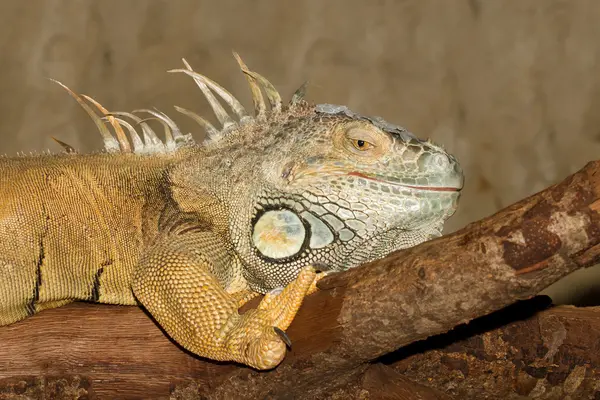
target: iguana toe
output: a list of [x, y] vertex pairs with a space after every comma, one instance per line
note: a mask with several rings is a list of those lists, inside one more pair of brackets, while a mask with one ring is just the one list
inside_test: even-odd
[[249, 343], [245, 355], [246, 360], [243, 362], [259, 370], [266, 370], [274, 368], [281, 363], [286, 354], [286, 345], [275, 332], [273, 329], [271, 333], [267, 333], [255, 340]]

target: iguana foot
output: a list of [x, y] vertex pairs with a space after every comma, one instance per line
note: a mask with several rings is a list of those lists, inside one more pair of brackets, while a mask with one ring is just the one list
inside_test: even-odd
[[297, 278], [280, 292], [276, 291], [267, 294], [256, 308], [237, 316], [227, 330], [225, 342], [230, 353], [235, 356], [235, 360], [261, 370], [274, 368], [282, 361], [286, 353], [286, 344], [290, 345], [289, 340], [283, 331], [289, 327], [309, 289], [315, 280], [317, 274], [314, 268], [309, 266], [302, 269]]
[[186, 252], [180, 249], [190, 248], [191, 239], [206, 244], [215, 239], [212, 234], [194, 232], [192, 236], [178, 236], [146, 252], [135, 272], [132, 288], [137, 298], [175, 341], [195, 354], [215, 360], [238, 362], [261, 370], [274, 368], [283, 360], [289, 340], [283, 332], [291, 323], [317, 274], [313, 267], [305, 267], [290, 284], [281, 291], [275, 290], [267, 294], [256, 309], [252, 309], [243, 314], [238, 313], [239, 306], [250, 298], [252, 294], [246, 290], [228, 294], [210, 271], [211, 266], [206, 260], [219, 257], [214, 254], [209, 258], [202, 253]]

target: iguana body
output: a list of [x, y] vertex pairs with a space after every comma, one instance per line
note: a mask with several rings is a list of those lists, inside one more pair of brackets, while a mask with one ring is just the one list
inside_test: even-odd
[[106, 154], [81, 155], [56, 155], [0, 159], [0, 191], [2, 198], [0, 205], [0, 324], [10, 323], [61, 302], [88, 300], [119, 304], [136, 304], [133, 293], [125, 288], [130, 287], [132, 275], [142, 249], [158, 235], [158, 218], [165, 205], [165, 198], [160, 191], [164, 184], [164, 170], [176, 157], [154, 157]]
[[[239, 61], [253, 91], [256, 115], [252, 118], [225, 89], [188, 68], [182, 71], [192, 76], [213, 106], [223, 129], [218, 130], [196, 115], [180, 108], [207, 129], [212, 139], [202, 146], [194, 146], [166, 115], [147, 110], [166, 126], [167, 139], [161, 144], [145, 122], [127, 113], [109, 113], [88, 97], [114, 127], [116, 140], [80, 96], [71, 93], [94, 118], [105, 140], [106, 153], [86, 155], [68, 154], [0, 159], [0, 326], [12, 323], [41, 310], [80, 300], [133, 305], [139, 301], [176, 341], [196, 354], [218, 360], [234, 360], [263, 370], [276, 366], [285, 355], [286, 330], [306, 294], [314, 289], [318, 270], [339, 272], [439, 235], [444, 221], [455, 211], [463, 177], [456, 160], [439, 147], [416, 139], [405, 130], [378, 119], [367, 119], [335, 105], [310, 106], [296, 94], [288, 107], [281, 107], [279, 96], [269, 82]], [[237, 311], [240, 305], [258, 293], [267, 293], [258, 308], [241, 315]], [[237, 117], [234, 121], [215, 100], [211, 92], [218, 94], [233, 110]], [[133, 118], [143, 130], [143, 141], [132, 126], [115, 115]], [[268, 111], [259, 88], [268, 96], [272, 108]], [[129, 128], [130, 142], [120, 127]]]

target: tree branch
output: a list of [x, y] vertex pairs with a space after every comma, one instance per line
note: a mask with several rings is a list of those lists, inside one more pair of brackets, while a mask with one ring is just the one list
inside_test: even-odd
[[[537, 398], [544, 394], [543, 398], [548, 400], [569, 398], [576, 399], [592, 399], [600, 396], [600, 307], [579, 308], [570, 306], [556, 307], [534, 314], [539, 309], [540, 301], [536, 298], [509, 307], [445, 335], [436, 336], [407, 346], [391, 356], [386, 356], [387, 362], [394, 358], [400, 359], [391, 364], [403, 377], [459, 399], [476, 399], [487, 398], [500, 399]], [[524, 313], [530, 314], [526, 319]]]
[[294, 347], [280, 367], [266, 373], [258, 373], [244, 367], [219, 364], [194, 358], [173, 345], [135, 308], [88, 306], [73, 306], [44, 312], [18, 324], [0, 329], [0, 342], [10, 344], [0, 349], [0, 366], [0, 378], [0, 394], [3, 386], [13, 388], [17, 376], [34, 376], [38, 379], [22, 385], [26, 390], [49, 386], [47, 382], [36, 386], [41, 376], [67, 376], [65, 386], [106, 394], [112, 389], [128, 390], [131, 396], [152, 392], [200, 393], [212, 398], [280, 398], [322, 396], [332, 390], [354, 382], [368, 367], [368, 362], [415, 341], [443, 332], [519, 300], [530, 297], [568, 273], [596, 262], [600, 259], [600, 162], [593, 162], [564, 181], [455, 233], [394, 254], [365, 266], [328, 277], [319, 284], [321, 290], [308, 298], [288, 332]]

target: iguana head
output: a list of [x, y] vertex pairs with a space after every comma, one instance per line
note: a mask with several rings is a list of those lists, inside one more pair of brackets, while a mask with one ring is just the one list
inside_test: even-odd
[[[361, 116], [345, 107], [326, 104], [312, 105], [300, 100], [297, 91], [288, 107], [282, 107], [277, 92], [265, 78], [251, 71], [238, 59], [253, 89], [256, 117], [241, 123], [206, 146], [205, 169], [210, 165], [221, 178], [219, 186], [223, 189], [218, 196], [228, 205], [229, 234], [239, 257], [245, 266], [246, 277], [255, 290], [266, 290], [287, 284], [303, 266], [314, 262], [331, 271], [344, 270], [383, 256], [395, 250], [412, 246], [441, 234], [444, 221], [454, 213], [463, 183], [462, 171], [456, 159], [439, 146], [427, 141], [419, 140], [405, 129], [388, 123], [382, 119]], [[271, 101], [271, 112], [266, 112], [258, 84], [264, 88]]]
[[[383, 256], [395, 250], [413, 246], [441, 234], [444, 221], [454, 213], [463, 183], [463, 174], [456, 159], [438, 146], [428, 141], [421, 141], [404, 129], [390, 124], [381, 119], [364, 117], [352, 112], [344, 106], [323, 105], [307, 106], [301, 115], [289, 116], [261, 133], [265, 136], [273, 135], [272, 140], [257, 141], [262, 151], [250, 151], [253, 162], [246, 170], [237, 172], [253, 184], [251, 202], [240, 201], [236, 209], [251, 210], [232, 226], [244, 226], [252, 233], [238, 242], [238, 251], [258, 282], [273, 281], [271, 285], [277, 285], [280, 274], [289, 274], [311, 262], [318, 263], [328, 270], [343, 270]], [[231, 202], [239, 202], [233, 194]], [[256, 146], [248, 144], [251, 150]]]
[[[361, 116], [345, 107], [326, 104], [310, 105], [302, 100], [304, 86], [296, 92], [288, 106], [282, 106], [280, 95], [264, 77], [251, 70], [235, 55], [251, 87], [256, 115], [250, 116], [239, 102], [221, 86], [194, 71], [184, 60], [187, 69], [175, 70], [192, 76], [212, 106], [223, 129], [218, 129], [196, 114], [178, 107], [177, 110], [193, 118], [208, 131], [209, 138], [203, 146], [196, 147], [174, 166], [170, 173], [173, 197], [183, 211], [196, 213], [200, 219], [209, 222], [229, 244], [243, 266], [244, 275], [254, 290], [263, 292], [285, 285], [295, 278], [301, 268], [312, 263], [325, 270], [341, 271], [381, 257], [395, 250], [413, 246], [441, 234], [444, 221], [455, 212], [464, 176], [456, 159], [442, 148], [428, 141], [419, 140], [405, 129], [378, 118]], [[150, 110], [141, 110], [162, 121], [167, 130], [167, 141], [163, 144], [142, 119], [128, 113], [109, 113], [91, 99], [86, 98], [98, 107], [115, 128], [118, 140], [108, 143], [104, 132], [107, 149], [131, 151], [123, 146], [124, 133], [119, 131], [121, 124], [130, 130], [134, 149], [136, 153], [182, 152], [181, 147], [190, 148], [190, 136], [181, 134], [175, 123], [164, 114]], [[140, 139], [131, 125], [115, 116], [131, 117], [141, 126], [144, 140]], [[232, 109], [235, 118], [231, 117], [217, 100], [215, 94]], [[269, 110], [261, 92], [265, 92], [270, 104]]]

